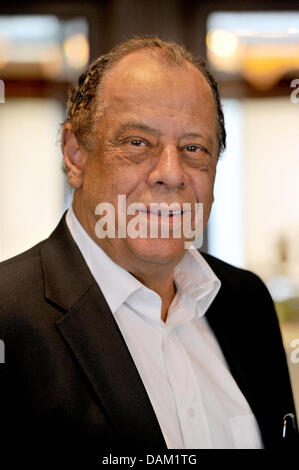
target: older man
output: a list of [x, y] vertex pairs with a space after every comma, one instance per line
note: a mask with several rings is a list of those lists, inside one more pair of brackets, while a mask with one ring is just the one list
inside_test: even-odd
[[[254, 275], [185, 246], [187, 236], [172, 237], [176, 225], [184, 219], [186, 203], [190, 206], [192, 228], [196, 221], [194, 206], [203, 204], [203, 226], [207, 223], [213, 200], [213, 189], [218, 157], [225, 146], [225, 132], [217, 85], [202, 62], [197, 62], [183, 47], [154, 38], [145, 37], [127, 41], [93, 63], [72, 90], [68, 105], [68, 114], [62, 135], [62, 146], [69, 185], [75, 188], [73, 204], [50, 238], [25, 253], [2, 264], [0, 271], [0, 331], [6, 350], [6, 364], [1, 366], [1, 418], [6, 440], [17, 450], [22, 446], [30, 456], [32, 447], [42, 449], [48, 455], [93, 459], [108, 449], [132, 448], [161, 450], [165, 449], [266, 448], [282, 447], [296, 441], [296, 420], [284, 351], [272, 301], [262, 282]], [[141, 206], [139, 224], [149, 228], [154, 221], [158, 227], [158, 236], [119, 236], [120, 224], [118, 198], [124, 197], [126, 210], [132, 203]], [[104, 237], [95, 229], [100, 219], [97, 206], [105, 202], [115, 210], [115, 232]], [[161, 237], [162, 224], [170, 226], [169, 236]], [[134, 214], [125, 212], [124, 224], [128, 227]], [[174, 202], [178, 210], [166, 209]], [[151, 208], [161, 203], [159, 211]]]

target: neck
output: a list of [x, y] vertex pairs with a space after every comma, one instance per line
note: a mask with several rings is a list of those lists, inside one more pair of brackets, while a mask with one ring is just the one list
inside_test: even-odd
[[153, 275], [148, 276], [148, 273], [138, 273], [130, 272], [135, 277], [147, 287], [152, 290], [156, 292], [161, 298], [162, 302], [161, 317], [162, 321], [166, 321], [167, 316], [169, 307], [176, 293], [176, 287], [173, 278], [173, 270], [169, 273], [161, 273], [161, 268]]

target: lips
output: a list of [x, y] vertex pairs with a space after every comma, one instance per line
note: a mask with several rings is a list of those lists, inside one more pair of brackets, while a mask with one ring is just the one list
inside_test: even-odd
[[191, 208], [190, 209], [190, 204], [174, 203], [169, 204], [165, 203], [151, 202], [153, 203], [143, 205], [138, 208], [140, 212], [151, 214], [158, 216], [168, 217], [179, 216], [183, 215], [185, 213], [190, 212]]
[[174, 216], [182, 215], [184, 211], [182, 210], [171, 210], [153, 209], [149, 209], [145, 210], [141, 210], [140, 212], [142, 212], [159, 216], [171, 217]]

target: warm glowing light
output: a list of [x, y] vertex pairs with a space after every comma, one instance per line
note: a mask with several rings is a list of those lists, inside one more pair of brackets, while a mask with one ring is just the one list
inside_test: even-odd
[[84, 67], [88, 63], [89, 57], [89, 45], [87, 37], [83, 33], [79, 33], [71, 36], [64, 41], [64, 51], [67, 63], [71, 67], [76, 69], [80, 69]]
[[220, 30], [215, 30], [208, 33], [207, 38], [207, 45], [213, 52], [215, 54], [222, 57], [228, 57], [234, 54], [238, 46], [238, 42], [237, 38], [234, 34], [226, 30], [222, 30], [218, 29]]
[[5, 38], [0, 36], [0, 68], [3, 68], [9, 61], [9, 56], [11, 45], [11, 43], [8, 38]]
[[53, 45], [45, 49], [42, 54], [40, 58], [40, 66], [43, 74], [49, 78], [53, 78], [57, 76], [62, 73], [63, 67], [63, 57], [61, 49], [58, 45]]

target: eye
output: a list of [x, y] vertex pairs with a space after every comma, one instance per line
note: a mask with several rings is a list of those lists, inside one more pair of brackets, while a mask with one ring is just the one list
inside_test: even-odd
[[142, 140], [138, 139], [131, 139], [127, 141], [130, 145], [137, 147], [144, 147], [148, 144]]
[[187, 152], [192, 152], [194, 153], [200, 151], [207, 153], [207, 150], [204, 148], [198, 145], [189, 145], [185, 147], [185, 150], [189, 151]]

